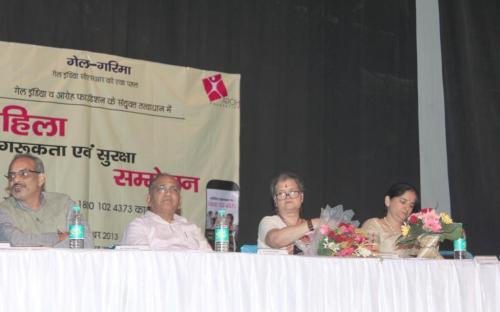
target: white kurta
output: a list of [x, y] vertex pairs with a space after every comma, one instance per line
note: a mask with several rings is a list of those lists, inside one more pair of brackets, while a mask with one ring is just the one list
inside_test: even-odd
[[174, 215], [173, 221], [168, 222], [151, 211], [147, 211], [144, 216], [136, 218], [129, 224], [124, 234], [122, 241], [122, 245], [148, 245], [151, 249], [160, 250], [201, 250], [210, 251], [212, 249], [198, 226], [187, 221], [187, 219], [178, 215]]

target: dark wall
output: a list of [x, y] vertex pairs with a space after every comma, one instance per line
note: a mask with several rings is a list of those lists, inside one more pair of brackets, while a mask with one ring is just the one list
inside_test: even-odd
[[[264, 216], [273, 213], [267, 184], [281, 170], [292, 170], [303, 176], [306, 183], [305, 217], [318, 215], [320, 207], [342, 203], [346, 208], [353, 209], [360, 220], [383, 214], [383, 195], [391, 183], [403, 180], [419, 186], [419, 164], [416, 65], [415, 0], [357, 1], [324, 0], [320, 1], [236, 0], [206, 1], [54, 1], [0, 0], [0, 40], [93, 51], [170, 64], [228, 72], [241, 73], [241, 226], [241, 243], [256, 243], [258, 221]], [[462, 161], [471, 165], [470, 170], [457, 175], [454, 163], [450, 161], [452, 196], [454, 205], [463, 199], [457, 195], [458, 184], [466, 184], [476, 173], [466, 152]], [[475, 198], [464, 196], [461, 218], [472, 218], [467, 201]], [[498, 175], [490, 174], [482, 180], [474, 180], [476, 188], [494, 178], [498, 187]], [[470, 135], [467, 129], [449, 129], [448, 139], [453, 140], [454, 131], [462, 131], [465, 136]], [[473, 247], [484, 252], [492, 249], [474, 241]], [[489, 107], [498, 118], [498, 105]], [[453, 124], [456, 118], [447, 116], [447, 124]], [[487, 231], [474, 233], [478, 237], [492, 233]], [[499, 155], [486, 150], [487, 158]], [[498, 137], [498, 126], [491, 129], [497, 131], [490, 139]], [[483, 116], [478, 112], [475, 122], [481, 121]]]
[[500, 254], [500, 237], [497, 223], [500, 218], [500, 55], [500, 2], [480, 0], [472, 2], [466, 1], [440, 1], [443, 66], [443, 75], [445, 83], [445, 93], [447, 140], [451, 201], [455, 219], [463, 220], [468, 233], [468, 244], [473, 251], [490, 254]]

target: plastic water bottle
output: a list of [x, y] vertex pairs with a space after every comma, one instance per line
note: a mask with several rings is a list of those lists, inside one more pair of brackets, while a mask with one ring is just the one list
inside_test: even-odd
[[215, 252], [229, 252], [229, 237], [230, 239], [229, 231], [229, 227], [228, 220], [226, 216], [225, 210], [220, 210], [217, 212], [217, 216], [215, 224]]
[[460, 237], [456, 240], [454, 240], [454, 259], [459, 259], [457, 260], [466, 259], [467, 250], [466, 241], [466, 237], [465, 232], [462, 228], [462, 232]]
[[69, 229], [69, 248], [84, 248], [85, 227], [83, 223], [83, 218], [80, 212], [80, 206], [76, 205], [72, 207]]

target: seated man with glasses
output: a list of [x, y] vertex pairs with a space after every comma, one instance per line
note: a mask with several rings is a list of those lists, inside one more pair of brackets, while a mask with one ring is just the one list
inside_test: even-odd
[[124, 234], [122, 241], [122, 245], [143, 245], [148, 246], [152, 249], [173, 250], [198, 250], [211, 251], [212, 249], [198, 226], [187, 221], [187, 219], [175, 213], [179, 210], [181, 202], [180, 192], [181, 188], [179, 183], [175, 177], [169, 174], [164, 173], [160, 173], [151, 180], [148, 193], [146, 199], [149, 209], [144, 216], [134, 219], [128, 226]]
[[274, 203], [276, 215], [264, 217], [259, 224], [258, 235], [258, 249], [270, 249], [268, 248], [285, 250], [290, 254], [302, 254], [310, 241], [308, 234], [319, 226], [319, 219], [317, 218], [306, 220], [301, 217], [301, 209], [304, 198], [304, 188], [302, 180], [299, 176], [293, 173], [285, 172], [274, 178], [271, 184], [271, 194]]
[[[8, 181], [8, 189], [10, 196], [0, 204], [0, 242], [8, 242], [13, 246], [35, 246], [58, 247], [69, 247], [68, 230], [70, 214], [74, 203], [68, 195], [44, 191], [46, 176], [44, 172], [44, 163], [38, 158], [29, 154], [18, 154], [13, 159], [5, 176]], [[84, 247], [93, 248], [93, 240], [91, 230], [86, 226]]]

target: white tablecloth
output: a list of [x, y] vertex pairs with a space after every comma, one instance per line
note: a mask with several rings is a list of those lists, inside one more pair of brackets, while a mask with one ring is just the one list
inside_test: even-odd
[[480, 265], [473, 261], [398, 259], [351, 259], [231, 253], [174, 252], [117, 250], [0, 250], [0, 311], [239, 311], [437, 311], [442, 312], [500, 311], [500, 264]]

